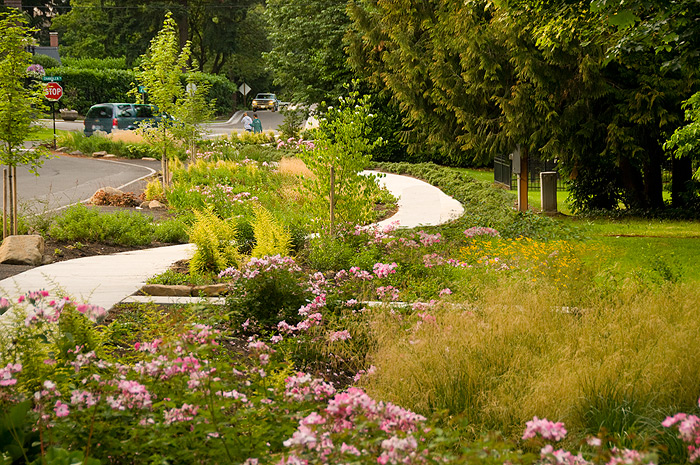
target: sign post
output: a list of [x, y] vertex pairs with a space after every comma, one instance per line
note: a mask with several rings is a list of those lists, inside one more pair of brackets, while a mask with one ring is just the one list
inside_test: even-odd
[[63, 79], [59, 76], [54, 76], [46, 77], [46, 76], [42, 79], [47, 80], [46, 78], [52, 79], [44, 86], [44, 94], [45, 98], [51, 102], [51, 110], [53, 122], [53, 145], [54, 151], [56, 148], [56, 136], [55, 103], [62, 97], [63, 93], [63, 87], [56, 81], [60, 81]]
[[243, 93], [244, 99], [244, 107], [248, 108], [247, 107], [247, 95], [250, 91], [252, 89], [245, 83], [243, 83], [239, 88], [239, 92]]

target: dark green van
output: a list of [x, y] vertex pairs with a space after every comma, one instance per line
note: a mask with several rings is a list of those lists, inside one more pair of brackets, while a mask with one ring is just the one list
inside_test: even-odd
[[162, 118], [157, 114], [154, 106], [149, 105], [126, 103], [103, 103], [91, 107], [87, 113], [84, 120], [84, 133], [87, 137], [91, 135], [96, 131], [101, 131], [109, 133], [116, 129], [123, 130], [132, 130], [137, 128], [142, 122], [147, 121], [157, 124]]

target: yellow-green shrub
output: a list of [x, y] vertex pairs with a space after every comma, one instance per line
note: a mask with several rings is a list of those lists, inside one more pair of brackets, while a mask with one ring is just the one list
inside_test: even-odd
[[255, 206], [255, 219], [253, 224], [253, 228], [256, 244], [251, 253], [253, 257], [260, 257], [278, 255], [285, 256], [289, 255], [291, 244], [291, 234], [285, 227], [276, 221], [268, 210], [260, 206]]
[[217, 272], [239, 264], [240, 256], [237, 250], [235, 224], [219, 218], [209, 211], [195, 211], [195, 222], [190, 231], [190, 241], [196, 245], [196, 250], [189, 264], [190, 274], [202, 274], [208, 272]]

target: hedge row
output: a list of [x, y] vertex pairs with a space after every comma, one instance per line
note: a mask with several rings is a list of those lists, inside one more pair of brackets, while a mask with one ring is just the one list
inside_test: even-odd
[[[131, 70], [111, 69], [86, 69], [66, 67], [46, 69], [46, 75], [53, 76], [61, 76], [64, 94], [59, 103], [60, 108], [73, 109], [84, 115], [90, 107], [95, 104], [110, 102], [133, 102], [135, 97], [128, 95], [136, 80], [135, 72]], [[210, 84], [209, 99], [216, 99], [216, 115], [230, 114], [233, 110], [232, 96], [236, 91], [236, 85], [222, 76], [198, 73], [202, 80]], [[185, 81], [185, 75], [183, 75], [183, 85]]]

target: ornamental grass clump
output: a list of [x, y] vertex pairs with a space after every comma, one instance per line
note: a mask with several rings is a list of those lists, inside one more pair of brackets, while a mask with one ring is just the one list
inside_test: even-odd
[[[476, 434], [494, 429], [513, 436], [529, 417], [546, 415], [565, 421], [577, 441], [585, 432], [597, 432], [601, 426], [622, 438], [630, 427], [650, 440], [654, 433], [648, 429], [649, 419], [662, 420], [665, 414], [694, 405], [700, 383], [694, 374], [700, 366], [700, 348], [694, 343], [700, 324], [693, 314], [700, 291], [689, 286], [670, 286], [660, 289], [629, 281], [621, 286], [614, 301], [580, 285], [573, 290], [545, 281], [534, 284], [527, 280], [512, 279], [504, 275], [497, 284], [483, 291], [477, 303], [430, 312], [435, 320], [429, 325], [413, 319], [402, 321], [382, 316], [372, 326], [377, 329], [377, 350], [371, 358], [382, 376], [368, 378], [367, 391], [373, 395], [399, 404], [425, 415], [445, 410], [450, 414], [463, 416]], [[579, 275], [577, 280], [591, 283], [590, 277]]]

